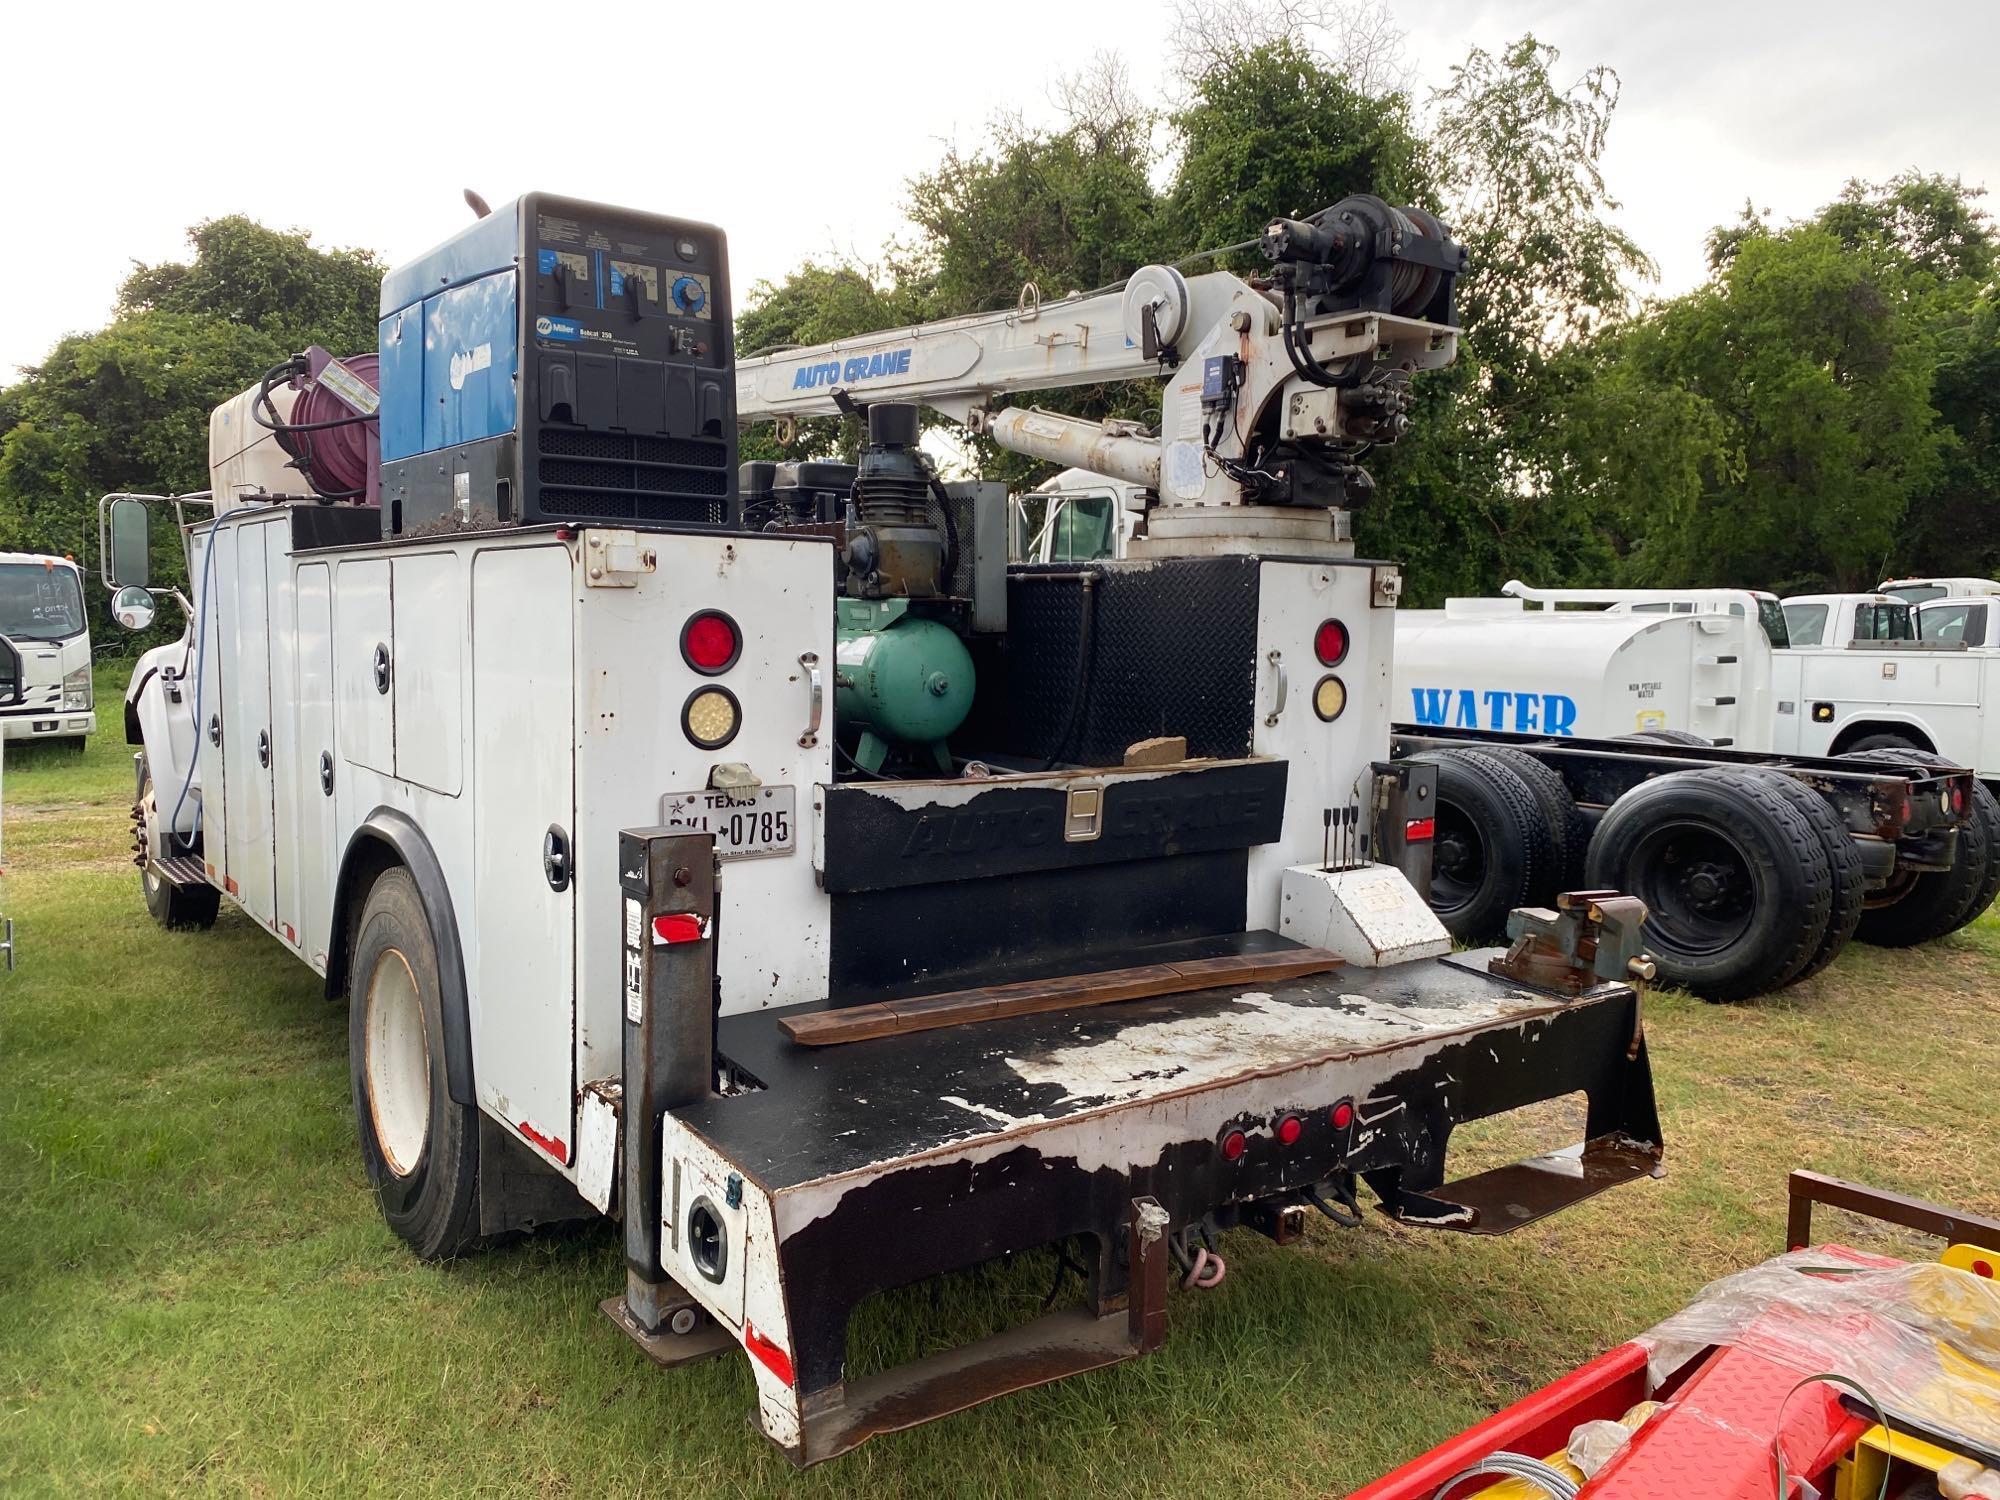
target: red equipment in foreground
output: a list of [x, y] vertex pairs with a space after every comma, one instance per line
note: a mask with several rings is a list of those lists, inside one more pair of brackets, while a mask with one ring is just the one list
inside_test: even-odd
[[[1993, 1460], [1989, 1452], [1928, 1428], [1925, 1418], [1940, 1410], [1975, 1413], [1990, 1403], [1995, 1375], [1980, 1359], [1990, 1335], [1992, 1261], [1969, 1246], [2000, 1251], [2000, 1224], [1802, 1171], [1791, 1175], [1788, 1238], [1794, 1252], [1809, 1245], [1812, 1204], [1825, 1203], [1955, 1241], [1942, 1266], [1915, 1266], [1835, 1245], [1814, 1246], [1808, 1268], [1792, 1255], [1710, 1289], [1694, 1306], [1646, 1337], [1619, 1346], [1354, 1493], [1350, 1500], [1454, 1500], [1477, 1494], [1496, 1500], [1551, 1494], [1583, 1500], [1767, 1500], [1812, 1495], [1864, 1500], [1883, 1494], [1987, 1494], [1984, 1480], [1962, 1489], [1946, 1466], [1976, 1471]], [[1918, 1323], [1917, 1334], [1945, 1333], [1935, 1370], [1910, 1356], [1927, 1341], [1869, 1303], [1872, 1272], [1920, 1290], [1935, 1318]], [[1610, 1452], [1587, 1476], [1562, 1458], [1574, 1434], [1587, 1423], [1621, 1424], [1632, 1431], [1627, 1440], [1608, 1427]], [[1772, 1284], [1817, 1283], [1831, 1288], [1825, 1308], [1780, 1297], [1762, 1303], [1727, 1292], [1771, 1272]], [[1472, 1472], [1498, 1455], [1548, 1461], [1541, 1479]], [[1865, 1400], [1854, 1396], [1856, 1374], [1880, 1381]], [[1700, 1330], [1726, 1328], [1730, 1337], [1704, 1340]], [[1850, 1357], [1825, 1358], [1844, 1347]]]

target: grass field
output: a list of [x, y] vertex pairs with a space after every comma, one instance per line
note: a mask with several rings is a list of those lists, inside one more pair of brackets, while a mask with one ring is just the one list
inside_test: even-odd
[[[1991, 1127], [2000, 1059], [2000, 918], [1912, 954], [1853, 948], [1819, 980], [1754, 1005], [1722, 1008], [1663, 994], [1648, 1012], [1670, 1171], [1502, 1241], [1419, 1234], [1378, 1221], [1350, 1234], [1319, 1225], [1283, 1251], [1248, 1233], [1229, 1237], [1230, 1277], [1216, 1293], [1175, 1295], [1163, 1353], [869, 1445], [842, 1461], [798, 1476], [747, 1426], [753, 1384], [739, 1357], [662, 1374], [604, 1320], [594, 1304], [621, 1284], [621, 1254], [609, 1228], [545, 1238], [444, 1268], [415, 1264], [383, 1226], [362, 1177], [349, 1100], [345, 1011], [321, 998], [319, 980], [238, 915], [205, 934], [164, 933], [148, 920], [127, 851], [130, 772], [117, 714], [123, 673], [100, 675], [101, 732], [85, 753], [9, 755], [1, 909], [16, 918], [22, 967], [0, 981], [0, 1493], [839, 1494], [898, 1496], [1338, 1495], [1680, 1305], [1707, 1280], [1780, 1249], [1785, 1171], [1802, 1165], [2000, 1213], [2000, 1162]], [[892, 1295], [865, 1311], [856, 1357], [883, 1365], [1034, 1311], [1051, 1270], [1043, 1258]], [[1509, 1122], [1477, 1143], [1496, 1151], [1530, 1128]]]

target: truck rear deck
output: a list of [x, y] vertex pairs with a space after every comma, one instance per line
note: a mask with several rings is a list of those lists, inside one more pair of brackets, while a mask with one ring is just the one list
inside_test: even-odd
[[[1479, 1233], [1505, 1233], [1610, 1186], [1656, 1172], [1660, 1137], [1634, 991], [1600, 984], [1571, 999], [1494, 978], [1476, 952], [1446, 960], [1218, 988], [1075, 1010], [1043, 1012], [823, 1048], [791, 1042], [782, 1022], [813, 1007], [723, 1017], [717, 1031], [718, 1061], [752, 1088], [670, 1109], [663, 1127], [661, 1249], [668, 1273], [753, 1354], [763, 1431], [800, 1464], [831, 1457], [866, 1440], [1014, 1390], [1147, 1352], [1146, 1328], [1164, 1331], [1164, 1305], [1147, 1305], [1144, 1256], [1130, 1246], [1135, 1212], [1154, 1211], [1171, 1253], [1242, 1222], [1293, 1239], [1315, 1194], [1348, 1213], [1357, 1176], [1402, 1220]], [[855, 1307], [874, 1293], [1012, 1253], [1082, 1240], [1090, 1276], [1086, 1305], [863, 1381], [845, 1382], [846, 1327]], [[1586, 1140], [1566, 1151], [1445, 1184], [1445, 1158], [1453, 1126], [1575, 1091], [1588, 1097]], [[1220, 957], [1295, 948], [1267, 932], [1135, 950], [1131, 962]]]

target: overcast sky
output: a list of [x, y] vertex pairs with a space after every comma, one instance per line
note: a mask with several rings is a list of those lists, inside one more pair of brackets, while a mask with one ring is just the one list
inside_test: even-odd
[[[467, 221], [459, 190], [471, 184], [496, 203], [532, 187], [713, 221], [729, 232], [738, 292], [818, 252], [872, 251], [899, 228], [903, 181], [935, 163], [946, 141], [974, 147], [999, 109], [1053, 120], [1051, 82], [1106, 49], [1123, 54], [1142, 98], [1164, 89], [1172, 5], [1151, 0], [1008, 0], [1004, 5], [759, 3], [473, 5], [179, 0], [133, 6], [55, 0], [15, 6], [0, 28], [8, 60], [0, 101], [6, 168], [0, 256], [0, 384], [68, 332], [101, 325], [129, 263], [181, 257], [188, 224], [233, 212], [310, 231], [320, 245], [373, 247], [393, 263], [419, 252]], [[1994, 105], [2000, 0], [1934, 0], [1921, 4], [1724, 0], [1631, 4], [1599, 0], [1390, 0], [1423, 86], [1438, 82], [1472, 44], [1494, 48], [1528, 30], [1560, 48], [1562, 81], [1601, 61], [1619, 70], [1624, 90], [1604, 167], [1626, 226], [1661, 265], [1663, 291], [1680, 291], [1702, 278], [1702, 236], [1750, 197], [1782, 218], [1810, 213], [1852, 175], [1879, 178], [1912, 166], [2000, 188], [2000, 116]]]

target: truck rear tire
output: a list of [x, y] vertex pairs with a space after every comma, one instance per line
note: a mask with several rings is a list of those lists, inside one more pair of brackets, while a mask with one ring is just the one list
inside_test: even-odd
[[[219, 913], [220, 892], [212, 886], [178, 886], [158, 876], [143, 863], [140, 870], [143, 895], [149, 912], [160, 925], [169, 929], [206, 929], [213, 925]], [[134, 833], [139, 857], [144, 860], [150, 847], [150, 830], [159, 818], [154, 786], [148, 765], [141, 779], [138, 799], [134, 807]]]
[[463, 1255], [478, 1246], [478, 1123], [475, 1108], [454, 1102], [447, 1087], [436, 944], [412, 877], [397, 866], [382, 872], [367, 892], [349, 965], [350, 1065], [358, 1132], [366, 1171], [389, 1227], [426, 1261]]
[[1904, 759], [1913, 758], [1906, 753], [1916, 751], [1920, 757], [1926, 753], [1914, 739], [1893, 732], [1880, 732], [1861, 737], [1855, 741], [1842, 753], [1843, 757], [1881, 750], [1896, 752]]
[[1510, 911], [1543, 899], [1562, 873], [1544, 814], [1531, 789], [1509, 767], [1479, 752], [1450, 751], [1421, 754], [1410, 759], [1438, 767], [1438, 801], [1433, 842], [1433, 864], [1429, 904], [1454, 937], [1465, 942], [1487, 942], [1503, 934]]
[[1867, 873], [1851, 834], [1829, 806], [1802, 783], [1781, 771], [1773, 769], [1752, 772], [1789, 800], [1818, 834], [1832, 873], [1832, 903], [1826, 929], [1815, 952], [1789, 983], [1796, 984], [1812, 977], [1828, 966], [1852, 939], [1865, 906]]
[[1558, 772], [1526, 751], [1512, 746], [1484, 745], [1475, 750], [1447, 752], [1483, 756], [1513, 771], [1534, 797], [1544, 817], [1553, 849], [1552, 876], [1548, 889], [1537, 896], [1536, 901], [1549, 902], [1557, 891], [1572, 886], [1580, 879], [1588, 835], [1565, 780]]
[[[1985, 912], [2000, 891], [2000, 805], [1976, 778], [1968, 817], [1960, 829], [1952, 868], [1947, 871], [1921, 871], [1899, 879], [1864, 910], [1857, 932], [1859, 940], [1881, 947], [1912, 947], [1958, 930]], [[1915, 748], [1882, 747], [1850, 751], [1839, 758], [1874, 764], [1916, 764], [1939, 769], [1958, 769], [1951, 759]]]
[[1617, 736], [1616, 740], [1622, 742], [1639, 742], [1662, 743], [1701, 748], [1714, 748], [1714, 741], [1690, 731], [1671, 728], [1654, 728]]
[[1614, 803], [1598, 825], [1587, 859], [1587, 884], [1636, 896], [1649, 908], [1643, 937], [1663, 981], [1714, 1001], [1740, 1001], [1778, 988], [1799, 974], [1818, 953], [1834, 902], [1834, 874], [1820, 836], [1788, 798], [1760, 778], [1725, 768], [1670, 773], [1642, 784]]

